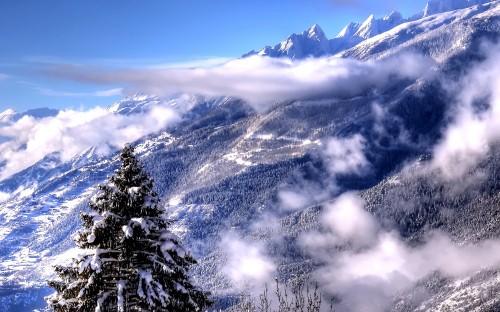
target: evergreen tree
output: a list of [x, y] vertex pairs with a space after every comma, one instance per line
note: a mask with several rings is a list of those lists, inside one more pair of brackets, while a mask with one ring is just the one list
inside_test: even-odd
[[73, 264], [68, 267], [59, 266], [55, 268], [60, 280], [48, 282], [49, 286], [55, 289], [56, 293], [49, 298], [49, 305], [56, 311], [199, 311], [211, 304], [206, 293], [197, 288], [188, 275], [189, 266], [196, 262], [183, 246], [179, 238], [168, 229], [172, 222], [166, 219], [157, 195], [153, 190], [153, 180], [145, 173], [135, 157], [131, 146], [126, 146], [121, 153], [121, 168], [116, 171], [107, 184], [99, 186], [100, 191], [90, 202], [91, 213], [82, 213], [83, 228], [73, 237], [78, 247], [90, 251], [85, 255], [73, 260]]

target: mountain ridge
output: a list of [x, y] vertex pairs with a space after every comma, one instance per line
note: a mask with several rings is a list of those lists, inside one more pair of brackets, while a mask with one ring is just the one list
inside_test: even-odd
[[[362, 23], [356, 22], [350, 22], [332, 39], [328, 39], [319, 25], [315, 24], [309, 29], [299, 34], [293, 34], [289, 36], [282, 42], [273, 46], [267, 46], [257, 52], [253, 51], [246, 53], [241, 57], [246, 57], [256, 55], [274, 57], [285, 57], [293, 59], [302, 59], [310, 57], [326, 56], [333, 55], [346, 51], [369, 39], [393, 29], [402, 24], [419, 20], [436, 14], [448, 12], [488, 3], [496, 1], [494, 0], [429, 0], [424, 9], [420, 12], [406, 19], [399, 12], [394, 11], [379, 19], [372, 14]], [[313, 29], [319, 29], [321, 34], [316, 40], [311, 40], [309, 35]], [[329, 41], [329, 47], [325, 42]]]

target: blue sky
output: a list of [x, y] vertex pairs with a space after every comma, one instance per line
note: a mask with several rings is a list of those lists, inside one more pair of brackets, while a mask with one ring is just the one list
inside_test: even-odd
[[120, 91], [121, 85], [98, 86], [50, 78], [39, 69], [45, 64], [68, 64], [127, 68], [146, 67], [179, 63], [189, 66], [240, 56], [248, 51], [277, 43], [292, 33], [301, 32], [316, 23], [322, 27], [328, 37], [332, 38], [350, 21], [362, 22], [371, 13], [381, 17], [393, 10], [398, 10], [406, 17], [423, 10], [426, 0], [375, 1], [369, 0], [258, 0], [250, 1], [190, 0], [180, 1], [158, 0], [95, 0], [79, 1], [57, 0], [26, 0], [22, 1], [4, 1], [0, 6], [0, 30], [2, 43], [0, 53], [0, 112], [8, 108], [13, 108], [19, 111], [44, 106], [55, 108], [89, 108], [97, 105], [106, 106], [123, 97]]

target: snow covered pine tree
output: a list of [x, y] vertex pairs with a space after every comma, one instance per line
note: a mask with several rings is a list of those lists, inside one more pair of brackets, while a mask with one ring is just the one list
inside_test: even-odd
[[56, 311], [200, 311], [211, 304], [207, 294], [195, 286], [188, 275], [189, 266], [196, 262], [182, 245], [180, 239], [168, 229], [172, 222], [164, 217], [164, 209], [160, 207], [157, 195], [153, 190], [153, 180], [143, 170], [134, 154], [132, 146], [126, 146], [121, 153], [121, 167], [109, 179], [109, 183], [99, 186], [101, 192], [90, 201], [91, 213], [82, 213], [83, 229], [77, 233], [74, 239], [79, 248], [90, 250], [87, 254], [74, 260], [70, 267], [57, 266], [55, 270], [61, 281], [48, 281], [49, 286], [57, 292], [48, 298], [49, 305]]

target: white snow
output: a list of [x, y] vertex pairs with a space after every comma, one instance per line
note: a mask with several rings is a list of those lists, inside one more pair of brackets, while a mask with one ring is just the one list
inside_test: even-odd
[[106, 312], [101, 308], [103, 308], [103, 304], [107, 298], [108, 296], [112, 294], [112, 292], [104, 292], [103, 295], [98, 298], [97, 302], [97, 306], [95, 310], [95, 312]]
[[242, 154], [237, 153], [239, 152], [232, 152], [234, 153], [230, 153], [223, 156], [223, 158], [229, 161], [232, 161], [238, 164], [238, 165], [247, 166], [252, 166], [252, 162], [244, 160], [243, 157], [246, 157]]
[[[163, 289], [162, 285], [154, 280], [153, 277], [149, 271], [140, 269], [138, 273], [139, 273], [139, 282], [138, 286], [137, 293], [140, 297], [146, 299], [149, 305], [153, 307], [154, 303], [153, 299], [157, 299], [161, 302], [162, 306], [166, 306], [169, 300], [169, 296]], [[144, 290], [143, 283], [145, 287]]]
[[14, 116], [18, 113], [16, 111], [10, 108], [0, 113], [0, 122], [7, 122], [11, 120], [13, 116]]
[[472, 6], [487, 3], [493, 0], [429, 0], [424, 10], [423, 17], [426, 17], [434, 14], [447, 12], [455, 10], [467, 8]]
[[119, 312], [125, 312], [124, 301], [123, 293], [125, 289], [125, 281], [123, 280], [119, 280], [117, 283], [117, 307]]
[[128, 189], [128, 194], [133, 198], [135, 198], [139, 192], [140, 191], [140, 187], [132, 187]]
[[3, 192], [0, 191], [0, 203], [4, 202], [10, 199], [11, 198], [11, 194]]
[[292, 34], [283, 41], [273, 47], [266, 47], [260, 50], [258, 55], [279, 56], [286, 56], [292, 59], [301, 59], [310, 56], [318, 56], [325, 55], [330, 53], [330, 44], [322, 29], [315, 23], [311, 28], [300, 34]]
[[351, 22], [343, 28], [340, 32], [335, 38], [339, 38], [337, 39], [343, 38], [347, 38], [351, 37], [357, 32], [361, 25], [362, 24]]
[[124, 233], [126, 238], [127, 237], [132, 237], [133, 235], [133, 230], [129, 225], [126, 225], [122, 226], [122, 230]]
[[99, 250], [96, 250], [95, 254], [90, 256], [90, 255], [85, 257], [83, 261], [80, 262], [78, 267], [78, 271], [80, 274], [86, 269], [90, 266], [91, 270], [95, 271], [98, 273], [100, 272], [102, 267], [102, 263], [101, 259], [99, 255]]
[[92, 234], [90, 234], [87, 238], [87, 242], [89, 243], [93, 243], [95, 240], [95, 236], [93, 232]]
[[[335, 55], [338, 57], [353, 56], [361, 57], [366, 55], [370, 55], [372, 46], [378, 46], [384, 42], [392, 45], [395, 38], [404, 39], [405, 42], [396, 44], [394, 50], [390, 49], [385, 52], [380, 54], [380, 58], [384, 56], [388, 53], [396, 53], [400, 49], [404, 49], [415, 37], [422, 38], [422, 34], [427, 35], [432, 31], [445, 25], [449, 25], [463, 20], [478, 19], [483, 19], [488, 16], [498, 15], [499, 1], [494, 1], [483, 5], [468, 7], [459, 10], [449, 11], [439, 14], [433, 15], [403, 23], [383, 33], [365, 40], [354, 47], [350, 50], [341, 52]], [[446, 53], [441, 53], [432, 57], [438, 62], [447, 57]], [[458, 43], [454, 46], [461, 49], [461, 43]], [[451, 46], [449, 53], [453, 51]]]
[[147, 234], [149, 234], [151, 230], [156, 228], [157, 226], [154, 222], [146, 218], [132, 218], [130, 222], [129, 221], [129, 226], [132, 227], [135, 225], [137, 225]]
[[176, 195], [178, 196], [173, 196], [169, 201], [169, 206], [176, 206], [182, 203], [182, 196], [180, 195]]

